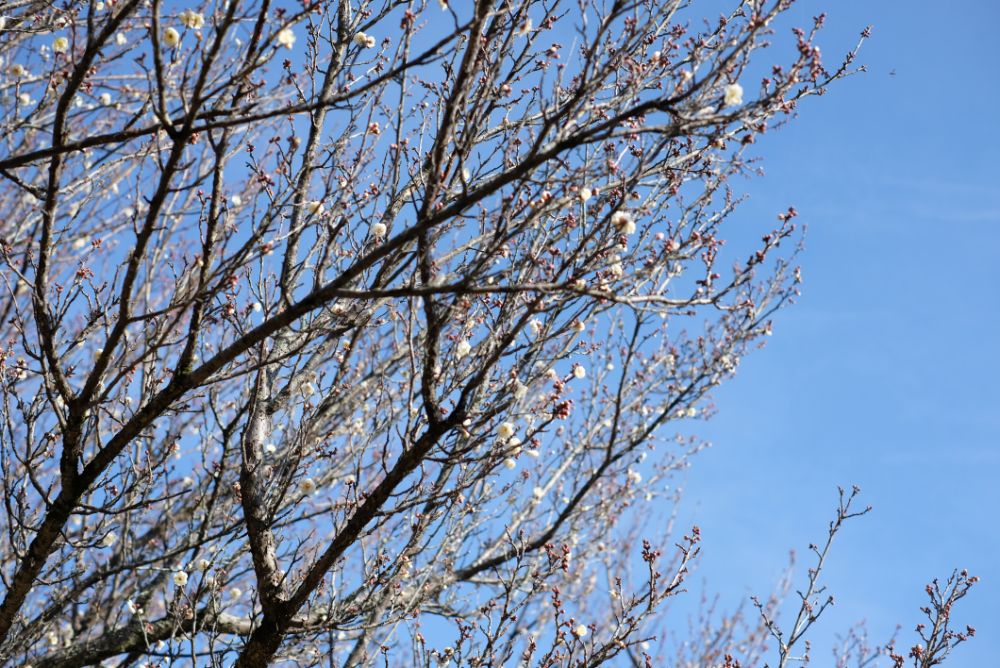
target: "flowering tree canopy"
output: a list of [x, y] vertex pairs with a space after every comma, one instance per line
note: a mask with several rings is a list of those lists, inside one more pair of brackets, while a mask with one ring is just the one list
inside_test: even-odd
[[[722, 227], [737, 203], [728, 178], [752, 171], [747, 147], [792, 116], [798, 103], [851, 72], [853, 55], [827, 70], [814, 43], [822, 17], [800, 30], [776, 30], [789, 0], [733, 0], [726, 13], [706, 23], [682, 0], [467, 0], [450, 2], [233, 0], [187, 6], [156, 0], [72, 0], [61, 5], [31, 1], [4, 5], [0, 39], [0, 249], [4, 263], [0, 358], [4, 532], [0, 536], [0, 664], [33, 666], [224, 665], [647, 665], [670, 650], [657, 631], [657, 614], [680, 588], [699, 544], [697, 527], [679, 539], [664, 536], [675, 493], [666, 482], [701, 446], [677, 425], [712, 411], [705, 397], [771, 329], [771, 315], [796, 294], [794, 208], [782, 213], [753, 246], [723, 249]], [[683, 645], [688, 665], [752, 665], [776, 639], [782, 666], [816, 615], [809, 612], [782, 636], [770, 601], [759, 616]], [[942, 602], [970, 583], [964, 574], [935, 593]], [[944, 624], [935, 639], [947, 649], [962, 639]], [[835, 525], [854, 514], [849, 493], [842, 498]], [[822, 592], [810, 583], [803, 610]]]

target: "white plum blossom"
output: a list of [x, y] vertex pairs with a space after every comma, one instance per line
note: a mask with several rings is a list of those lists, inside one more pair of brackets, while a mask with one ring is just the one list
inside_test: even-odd
[[230, 203], [234, 206], [241, 206], [243, 202], [242, 198], [239, 194], [235, 194], [230, 197]]
[[27, 77], [28, 73], [27, 69], [18, 63], [14, 63], [10, 66], [8, 71], [11, 77], [18, 79]]
[[504, 461], [504, 466], [508, 469], [514, 469], [516, 466], [516, 460], [508, 457]]
[[181, 39], [180, 34], [174, 27], [168, 27], [163, 31], [162, 36], [163, 43], [169, 48], [173, 48], [179, 46]]
[[387, 232], [387, 226], [383, 223], [379, 222], [371, 225], [371, 233], [373, 237], [377, 238], [381, 238], [385, 236]]
[[136, 605], [131, 599], [128, 599], [126, 605], [129, 612], [134, 615], [137, 614], [142, 614], [143, 611], [141, 607]]
[[299, 482], [299, 487], [301, 492], [307, 495], [312, 493], [316, 490], [317, 486], [315, 482], [312, 478], [305, 478]]
[[584, 379], [586, 376], [586, 369], [582, 366], [578, 365], [574, 367], [573, 372], [574, 377], [578, 379]]
[[540, 486], [535, 486], [532, 493], [535, 499], [541, 499], [545, 494], [545, 489]]
[[514, 425], [510, 422], [504, 422], [499, 425], [497, 432], [498, 437], [503, 440], [507, 440], [513, 436], [515, 431]]
[[616, 211], [611, 217], [611, 223], [620, 233], [630, 235], [636, 232], [636, 226], [634, 218], [629, 212], [623, 211]]
[[360, 31], [354, 35], [353, 40], [356, 45], [366, 48], [370, 48], [374, 47], [376, 42], [375, 38]]
[[100, 101], [102, 105], [107, 106], [111, 106], [112, 100], [110, 93], [105, 92], [100, 95]]
[[586, 330], [586, 322], [582, 320], [578, 320], [573, 322], [573, 327], [576, 332], [581, 333]]
[[517, 32], [517, 36], [524, 36], [530, 33], [533, 29], [533, 24], [532, 19], [528, 16], [519, 28]]
[[523, 452], [528, 456], [534, 458], [538, 458], [540, 455], [540, 451], [536, 449], [528, 449]]
[[588, 628], [582, 624], [578, 624], [573, 630], [573, 635], [579, 638], [582, 638], [586, 636], [588, 632]]
[[580, 189], [579, 194], [580, 199], [585, 202], [592, 198], [593, 194], [591, 189], [587, 187], [583, 187], [585, 188]]
[[642, 477], [640, 473], [632, 469], [628, 469], [627, 474], [626, 474], [629, 481], [633, 484], [638, 484], [642, 481]]
[[69, 40], [64, 36], [60, 36], [53, 41], [52, 48], [53, 52], [58, 53], [64, 53], [68, 51], [69, 47]]
[[229, 591], [230, 598], [235, 599], [239, 599], [242, 595], [242, 590], [237, 587], [232, 587]]
[[199, 570], [204, 571], [208, 571], [211, 567], [211, 562], [206, 559], [200, 559], [198, 563]]
[[292, 29], [286, 27], [279, 31], [276, 37], [277, 42], [282, 46], [288, 49], [293, 48], [296, 40], [296, 36]]
[[184, 26], [190, 29], [199, 30], [204, 26], [205, 22], [203, 14], [194, 11], [190, 9], [186, 9], [180, 14], [179, 18]]
[[125, 34], [121, 32], [118, 32], [115, 37], [115, 41], [118, 46], [123, 46], [127, 44], [127, 38]]
[[735, 106], [743, 104], [743, 87], [738, 83], [731, 83], [724, 88], [724, 102], [726, 106]]
[[187, 572], [183, 570], [175, 571], [172, 577], [174, 584], [178, 587], [182, 587], [186, 586], [189, 577]]
[[463, 358], [471, 352], [472, 348], [471, 344], [465, 339], [461, 339], [456, 346], [456, 358], [459, 359]]
[[624, 274], [624, 270], [623, 266], [621, 262], [616, 260], [609, 267], [609, 272], [616, 278], [621, 278]]
[[307, 208], [310, 213], [314, 215], [318, 216], [322, 215], [325, 211], [325, 207], [322, 201], [318, 200], [314, 200], [307, 203]]

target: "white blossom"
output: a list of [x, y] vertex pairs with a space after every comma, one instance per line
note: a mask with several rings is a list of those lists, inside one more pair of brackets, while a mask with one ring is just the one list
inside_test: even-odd
[[174, 583], [177, 587], [185, 587], [188, 581], [188, 576], [187, 571], [179, 570], [175, 571], [172, 578]]
[[535, 486], [532, 493], [535, 499], [540, 499], [544, 496], [545, 492], [544, 488], [540, 486]]
[[582, 366], [578, 365], [574, 367], [573, 372], [574, 377], [578, 379], [584, 379], [586, 376], [586, 369]]
[[233, 206], [241, 206], [243, 202], [242, 198], [239, 194], [235, 194], [230, 197], [230, 201]]
[[460, 359], [464, 357], [470, 353], [472, 348], [471, 344], [465, 339], [461, 339], [456, 346], [456, 358]]
[[514, 469], [516, 466], [516, 460], [508, 457], [504, 461], [504, 466], [508, 469]]
[[205, 22], [203, 14], [194, 11], [190, 9], [186, 9], [181, 13], [179, 18], [184, 26], [190, 29], [199, 30], [204, 26]]
[[580, 199], [585, 202], [592, 198], [593, 194], [590, 188], [585, 187], [579, 190], [579, 195]]
[[171, 48], [177, 47], [180, 43], [181, 39], [180, 34], [174, 27], [168, 27], [163, 31], [162, 36], [163, 43], [168, 47]]
[[640, 473], [632, 469], [628, 469], [627, 473], [627, 477], [630, 483], [637, 484], [642, 481], [642, 477]]
[[232, 587], [229, 591], [230, 598], [235, 599], [239, 599], [242, 595], [242, 590], [237, 587]]
[[211, 562], [206, 559], [200, 559], [198, 563], [199, 570], [204, 571], [208, 571], [211, 567]]
[[307, 495], [313, 493], [316, 489], [317, 486], [315, 482], [312, 478], [305, 478], [299, 482], [299, 487], [301, 492]]
[[383, 223], [379, 222], [371, 226], [371, 235], [377, 238], [381, 238], [385, 236], [387, 231], [387, 226]]
[[291, 28], [286, 27], [279, 31], [276, 37], [278, 43], [282, 46], [289, 49], [293, 48], [294, 44], [296, 40], [296, 36]]
[[582, 638], [586, 636], [588, 632], [588, 628], [583, 624], [579, 624], [573, 629], [573, 633], [577, 638]]
[[636, 226], [634, 218], [629, 212], [623, 211], [616, 211], [611, 217], [611, 223], [620, 233], [630, 235], [636, 232]]
[[61, 36], [56, 38], [53, 42], [52, 47], [53, 52], [58, 53], [64, 53], [68, 51], [69, 47], [69, 40], [65, 36]]
[[99, 99], [102, 105], [107, 106], [111, 105], [112, 99], [110, 93], [105, 92], [101, 94]]
[[115, 41], [118, 46], [124, 46], [128, 41], [126, 36], [123, 32], [118, 32], [115, 37]]
[[724, 102], [726, 106], [735, 106], [743, 104], [743, 87], [738, 83], [731, 83], [724, 88]]
[[356, 45], [366, 48], [370, 48], [374, 47], [376, 42], [375, 38], [360, 31], [354, 35], [353, 40]]
[[14, 63], [10, 66], [8, 71], [11, 77], [16, 78], [24, 78], [28, 76], [28, 70], [19, 63]]
[[513, 424], [509, 422], [504, 422], [499, 425], [497, 432], [498, 437], [503, 440], [506, 440], [513, 436], [515, 429]]
[[325, 207], [322, 201], [314, 200], [307, 203], [307, 208], [310, 213], [318, 216], [322, 215], [325, 211]]

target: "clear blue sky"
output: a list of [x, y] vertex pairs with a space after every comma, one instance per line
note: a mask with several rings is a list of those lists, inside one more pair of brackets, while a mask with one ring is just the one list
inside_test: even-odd
[[983, 579], [956, 612], [956, 621], [976, 626], [978, 637], [957, 650], [948, 666], [993, 666], [1000, 651], [1000, 530], [1000, 389], [1000, 167], [999, 119], [1000, 4], [976, 0], [950, 2], [839, 0], [802, 2], [796, 10], [802, 17], [828, 9], [827, 29], [819, 42], [830, 66], [868, 22], [875, 28], [860, 57], [870, 72], [836, 85], [828, 96], [803, 104], [800, 118], [758, 147], [768, 175], [745, 185], [752, 199], [737, 214], [737, 224], [766, 226], [787, 204], [795, 204], [808, 228], [802, 263], [805, 282], [800, 303], [781, 313], [767, 348], [746, 358], [738, 377], [714, 394], [720, 413], [700, 429], [715, 445], [696, 460], [686, 480], [685, 518], [702, 525], [705, 553], [698, 575], [730, 605], [771, 590], [792, 547], [799, 551], [802, 580], [808, 541], [820, 541], [835, 505], [836, 485], [859, 484], [875, 512], [847, 527], [834, 549], [827, 580], [838, 605], [819, 626], [813, 665], [830, 665], [829, 640], [856, 620], [865, 619], [878, 639], [902, 623], [902, 645], [911, 645], [926, 582], [962, 566]]

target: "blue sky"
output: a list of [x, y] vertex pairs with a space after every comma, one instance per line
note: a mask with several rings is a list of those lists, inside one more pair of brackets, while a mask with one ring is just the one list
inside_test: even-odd
[[1000, 597], [1000, 541], [995, 514], [1000, 510], [1000, 389], [1000, 357], [994, 352], [1000, 326], [1000, 139], [991, 120], [997, 120], [1000, 47], [994, 33], [1000, 17], [1000, 5], [970, 0], [949, 3], [843, 0], [836, 2], [802, 2], [796, 11], [804, 17], [826, 8], [829, 20], [819, 43], [830, 66], [867, 23], [875, 29], [860, 58], [870, 72], [837, 84], [828, 96], [806, 102], [797, 121], [757, 146], [767, 175], [743, 186], [751, 197], [731, 222], [764, 229], [787, 204], [795, 205], [808, 229], [801, 262], [805, 281], [800, 303], [780, 314], [767, 348], [747, 357], [736, 378], [714, 394], [720, 413], [698, 430], [715, 444], [695, 462], [685, 481], [685, 519], [702, 525], [705, 553], [698, 575], [730, 605], [771, 590], [792, 547], [800, 553], [799, 581], [805, 576], [806, 544], [822, 539], [836, 502], [836, 485], [860, 484], [873, 513], [850, 524], [835, 545], [826, 580], [838, 603], [817, 629], [813, 665], [830, 665], [829, 643], [835, 633], [864, 618], [878, 640], [902, 623], [901, 645], [911, 645], [926, 582], [962, 566], [983, 579], [957, 611], [955, 621], [977, 627], [977, 637], [954, 653], [950, 667], [994, 665], [1000, 644], [996, 604]]

